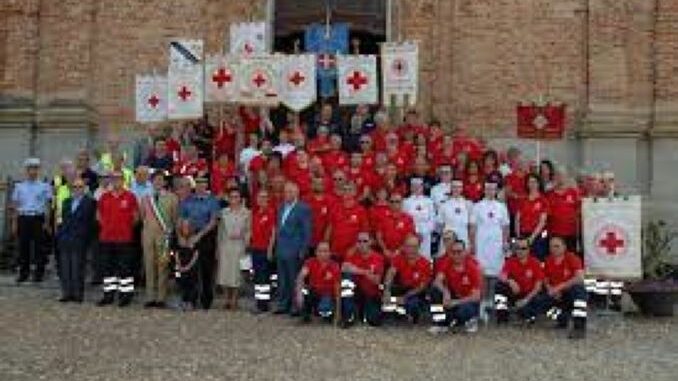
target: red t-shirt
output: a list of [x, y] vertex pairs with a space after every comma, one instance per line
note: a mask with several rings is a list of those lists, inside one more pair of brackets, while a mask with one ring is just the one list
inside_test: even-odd
[[445, 261], [438, 265], [438, 272], [443, 274], [449, 291], [453, 293], [456, 298], [464, 298], [469, 296], [476, 290], [480, 290], [482, 283], [482, 277], [480, 268], [478, 266], [474, 265], [472, 261], [466, 260], [461, 268], [456, 268], [451, 258], [449, 260]]
[[512, 195], [507, 197], [507, 206], [508, 210], [511, 215], [515, 215], [517, 211], [521, 201], [526, 195], [524, 183], [525, 183], [525, 174], [517, 171], [513, 171], [504, 178], [504, 187], [511, 190]]
[[322, 159], [327, 152], [331, 149], [331, 146], [328, 137], [320, 138], [322, 137], [318, 137], [308, 142], [308, 149], [309, 153], [313, 156], [318, 156]]
[[545, 278], [547, 283], [552, 286], [556, 286], [573, 278], [577, 272], [583, 269], [583, 265], [581, 259], [574, 254], [567, 252], [562, 257], [556, 258], [552, 255], [549, 255], [546, 260], [544, 268]]
[[[355, 252], [347, 256], [345, 260], [359, 268], [364, 270], [368, 270], [374, 274], [378, 275], [380, 279], [383, 277], [385, 264], [383, 256], [373, 251], [366, 255]], [[369, 280], [364, 276], [357, 276], [354, 280], [359, 290], [368, 297], [377, 297], [382, 293], [378, 284], [376, 284]]]
[[537, 283], [544, 279], [544, 273], [541, 262], [534, 257], [529, 255], [524, 263], [519, 258], [515, 256], [508, 258], [505, 262], [502, 269], [501, 274], [507, 278], [516, 282], [520, 288], [519, 297], [523, 297], [532, 292]]
[[368, 152], [364, 152], [363, 155], [363, 168], [369, 172], [373, 172], [376, 166], [376, 155], [374, 151], [370, 151]]
[[347, 173], [348, 179], [356, 185], [358, 194], [360, 196], [363, 194], [366, 188], [374, 189], [375, 183], [376, 183], [375, 176], [371, 171], [365, 169], [361, 165], [361, 168], [348, 168]]
[[532, 200], [528, 198], [523, 199], [518, 209], [518, 213], [520, 214], [520, 231], [521, 235], [529, 235], [535, 230], [539, 222], [539, 219], [543, 212], [548, 214], [548, 203], [545, 197], [540, 196]]
[[315, 246], [324, 239], [324, 235], [330, 220], [330, 208], [332, 204], [330, 197], [326, 195], [311, 194], [304, 199], [311, 209], [311, 222], [312, 230], [311, 245]]
[[177, 140], [173, 138], [169, 138], [167, 139], [166, 140], [166, 146], [167, 150], [170, 154], [174, 161], [178, 161], [180, 157], [181, 151], [181, 145], [178, 140]]
[[339, 205], [330, 212], [330, 224], [332, 228], [330, 242], [333, 254], [341, 259], [348, 250], [356, 244], [358, 235], [361, 231], [369, 231], [369, 224], [367, 212], [363, 206], [356, 203], [352, 206], [347, 208], [343, 205]]
[[340, 281], [341, 275], [339, 264], [331, 260], [326, 261], [322, 261], [319, 259], [314, 257], [308, 259], [304, 265], [308, 270], [308, 280], [309, 286], [312, 291], [320, 296], [335, 296], [337, 284]]
[[225, 192], [226, 180], [232, 177], [236, 176], [236, 169], [234, 164], [230, 160], [224, 168], [215, 161], [212, 166], [210, 184], [212, 193], [216, 195], [220, 195]]
[[386, 147], [386, 137], [390, 131], [385, 131], [377, 129], [376, 129], [370, 133], [375, 151], [380, 152], [381, 152], [385, 151]]
[[454, 152], [457, 154], [461, 152], [466, 152], [469, 158], [469, 159], [477, 161], [481, 159], [483, 154], [483, 148], [479, 141], [473, 138], [467, 137], [461, 138], [455, 138], [453, 145], [454, 147]]
[[239, 111], [240, 117], [244, 127], [245, 134], [257, 133], [259, 131], [261, 120], [260, 116], [255, 113], [253, 114], [245, 112], [245, 108], [240, 106]]
[[550, 212], [547, 225], [549, 233], [558, 236], [575, 236], [577, 233], [578, 222], [581, 205], [581, 199], [579, 191], [575, 188], [566, 188], [562, 192], [552, 191], [548, 192], [546, 196], [549, 204]]
[[410, 167], [409, 156], [406, 150], [400, 149], [393, 153], [387, 155], [389, 163], [395, 164], [398, 174], [402, 176], [406, 174]]
[[311, 189], [312, 177], [309, 168], [303, 169], [294, 164], [285, 172], [286, 178], [298, 185], [300, 195], [302, 198], [311, 193]]
[[382, 239], [386, 249], [391, 251], [400, 249], [408, 235], [415, 233], [415, 228], [413, 218], [405, 212], [391, 212], [380, 224], [380, 231], [382, 235]]
[[388, 204], [384, 203], [385, 204], [375, 204], [370, 207], [368, 211], [369, 216], [369, 220], [371, 231], [374, 233], [382, 231], [381, 223], [390, 216], [391, 212], [390, 208]]
[[214, 158], [216, 159], [223, 154], [227, 154], [231, 160], [235, 159], [236, 140], [237, 134], [235, 128], [226, 128], [224, 125], [219, 131], [217, 135], [214, 140]]
[[132, 192], [123, 189], [118, 195], [111, 191], [103, 193], [98, 203], [98, 210], [100, 218], [100, 230], [99, 237], [101, 242], [114, 243], [130, 243], [134, 241], [134, 218], [135, 214], [138, 210], [138, 203], [136, 198]]
[[423, 257], [418, 256], [414, 262], [409, 262], [405, 255], [401, 253], [399, 253], [393, 257], [391, 265], [397, 272], [397, 276], [398, 284], [408, 289], [414, 289], [426, 285], [430, 282], [432, 274], [431, 265], [428, 260]]
[[273, 234], [273, 230], [276, 223], [276, 212], [274, 208], [270, 206], [263, 208], [256, 208], [253, 210], [251, 222], [251, 236], [250, 245], [253, 249], [260, 250], [267, 250]]
[[344, 169], [348, 164], [348, 159], [346, 153], [342, 151], [338, 150], [333, 150], [326, 153], [322, 158], [323, 166], [325, 170], [329, 172], [333, 172], [340, 169]]
[[468, 180], [464, 182], [463, 189], [463, 194], [465, 198], [473, 202], [479, 202], [483, 197], [484, 193], [483, 184], [479, 177], [475, 182], [468, 181]]

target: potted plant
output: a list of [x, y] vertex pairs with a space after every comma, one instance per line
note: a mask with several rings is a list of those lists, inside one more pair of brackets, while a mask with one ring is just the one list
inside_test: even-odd
[[665, 222], [660, 220], [648, 223], [643, 231], [643, 243], [644, 249], [642, 255], [643, 279], [628, 285], [627, 290], [635, 303], [643, 314], [654, 316], [673, 316], [675, 303], [678, 303], [678, 268], [673, 262], [670, 255], [673, 242], [678, 236], [678, 232], [669, 228]]

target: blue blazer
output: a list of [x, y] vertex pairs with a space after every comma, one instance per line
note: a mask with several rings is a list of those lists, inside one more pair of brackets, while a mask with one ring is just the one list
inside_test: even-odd
[[284, 205], [279, 208], [277, 216], [277, 226], [275, 251], [277, 256], [284, 258], [300, 257], [305, 254], [310, 244], [312, 231], [311, 222], [311, 210], [309, 206], [303, 202], [297, 201], [291, 210], [284, 223], [282, 221]]
[[56, 239], [59, 243], [78, 244], [82, 244], [85, 248], [92, 239], [95, 233], [96, 215], [96, 202], [90, 195], [84, 195], [75, 211], [71, 212], [71, 208], [73, 199], [70, 197], [65, 200], [62, 210], [62, 224], [58, 227]]

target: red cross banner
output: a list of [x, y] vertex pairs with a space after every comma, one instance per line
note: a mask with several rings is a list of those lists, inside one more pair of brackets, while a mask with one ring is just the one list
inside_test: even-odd
[[170, 66], [168, 73], [168, 88], [167, 92], [168, 102], [168, 119], [198, 119], [203, 117], [203, 65], [192, 65], [194, 66], [178, 67]]
[[281, 87], [281, 102], [290, 109], [296, 112], [300, 112], [315, 102], [317, 98], [316, 75], [316, 55], [308, 54], [300, 55], [289, 55], [282, 58], [281, 71], [282, 80]]
[[376, 56], [372, 55], [337, 55], [337, 64], [338, 74], [337, 78], [339, 91], [339, 103], [342, 105], [375, 104], [378, 102], [378, 89], [376, 67]]
[[254, 55], [268, 52], [267, 39], [267, 30], [265, 22], [249, 22], [247, 23], [235, 23], [230, 25], [229, 36], [230, 34], [230, 52], [235, 55], [248, 57]]
[[382, 98], [387, 105], [401, 107], [413, 106], [417, 103], [418, 85], [418, 44], [415, 42], [404, 42], [400, 43], [382, 43], [381, 48], [382, 90]]
[[281, 55], [261, 54], [241, 59], [239, 67], [238, 78], [239, 89], [238, 102], [244, 104], [268, 106], [276, 106], [279, 102], [281, 76], [280, 71]]
[[233, 102], [237, 100], [237, 90], [238, 92], [237, 79], [238, 67], [239, 59], [232, 55], [215, 55], [213, 56], [208, 56], [205, 61], [205, 73], [204, 77], [205, 85], [205, 102], [213, 102], [218, 103]]
[[172, 39], [169, 44], [170, 51], [169, 54], [169, 65], [173, 67], [189, 67], [201, 63], [203, 59], [204, 44], [202, 39]]
[[561, 139], [564, 133], [566, 108], [564, 104], [554, 104], [548, 103], [541, 105], [533, 103], [527, 104], [519, 104], [516, 109], [517, 123], [517, 136], [520, 138], [545, 140], [556, 139]]
[[595, 278], [624, 280], [631, 279], [638, 279], [642, 277], [641, 256], [642, 245], [641, 236], [641, 196], [630, 196], [628, 197], [602, 198], [595, 199], [591, 198], [584, 199], [582, 205], [584, 251], [587, 275]]
[[163, 121], [167, 119], [167, 77], [154, 75], [136, 75], [136, 103], [135, 107], [136, 113], [136, 121], [140, 123], [151, 123]]

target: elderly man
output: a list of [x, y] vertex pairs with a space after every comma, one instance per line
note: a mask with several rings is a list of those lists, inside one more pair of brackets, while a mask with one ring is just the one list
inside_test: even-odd
[[130, 190], [137, 198], [139, 200], [153, 193], [153, 188], [149, 180], [150, 172], [149, 168], [146, 165], [137, 167], [134, 175], [134, 179], [131, 185]]
[[35, 271], [33, 277], [34, 282], [42, 282], [46, 258], [42, 245], [45, 235], [49, 230], [50, 225], [49, 216], [49, 207], [52, 194], [51, 187], [46, 183], [38, 179], [40, 167], [40, 160], [36, 158], [29, 158], [24, 163], [26, 174], [26, 179], [16, 184], [11, 197], [11, 227], [12, 235], [18, 237], [19, 245], [19, 274], [16, 283], [22, 283], [28, 279], [31, 263], [31, 256], [35, 261]]

